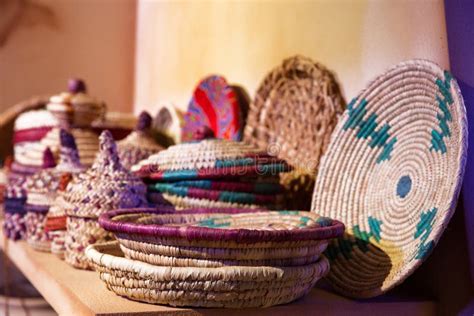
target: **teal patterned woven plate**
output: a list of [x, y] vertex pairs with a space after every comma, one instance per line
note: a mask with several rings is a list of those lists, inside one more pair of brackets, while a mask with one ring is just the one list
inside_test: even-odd
[[377, 78], [351, 102], [333, 133], [327, 153], [322, 160], [316, 182], [311, 211], [342, 221], [346, 226], [346, 234], [331, 244], [325, 253], [331, 262], [331, 271], [327, 278], [337, 292], [353, 297], [371, 297], [379, 295], [405, 280], [430, 254], [448, 223], [454, 211], [463, 177], [467, 144], [467, 128], [465, 108], [457, 83], [448, 71], [444, 71], [431, 61], [413, 60], [399, 64]]

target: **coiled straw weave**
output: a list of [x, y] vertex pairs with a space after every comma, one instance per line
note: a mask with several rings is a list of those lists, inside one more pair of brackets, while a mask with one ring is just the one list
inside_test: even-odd
[[158, 304], [165, 304], [175, 306], [213, 307], [239, 308], [250, 307], [266, 307], [290, 302], [306, 294], [313, 287], [316, 282], [328, 272], [330, 266], [324, 256], [317, 262], [313, 264], [295, 267], [240, 267], [236, 266], [216, 268], [165, 267], [152, 265], [134, 260], [123, 258], [116, 243], [94, 244], [86, 249], [86, 253], [90, 261], [94, 266], [109, 289], [117, 294], [134, 300]]
[[336, 125], [338, 117], [343, 112], [345, 103], [333, 74], [322, 65], [302, 56], [296, 56], [285, 60], [282, 64], [271, 71], [263, 80], [250, 107], [244, 136], [244, 140], [287, 161], [296, 168], [302, 168], [312, 174], [319, 164], [319, 159], [328, 145], [331, 133]]
[[286, 208], [309, 210], [312, 192], [314, 187], [314, 177], [319, 164], [320, 158], [326, 150], [333, 130], [339, 117], [345, 108], [345, 103], [334, 75], [322, 65], [314, 62], [308, 58], [300, 56], [296, 56], [284, 60], [282, 64], [274, 69], [265, 77], [257, 91], [254, 99], [250, 106], [247, 123], [244, 133], [244, 141], [254, 145], [271, 154], [285, 160], [296, 169], [293, 173], [281, 174], [281, 181], [287, 189], [287, 195], [292, 202]]
[[326, 248], [330, 239], [341, 235], [343, 230], [342, 224], [309, 212], [287, 211], [267, 211], [242, 209], [218, 210], [187, 210], [172, 214], [152, 209], [132, 209], [114, 211], [103, 215], [99, 220], [102, 227], [116, 235], [127, 258], [164, 266], [200, 267], [245, 266], [294, 266], [315, 263]]
[[321, 163], [313, 197], [312, 210], [318, 213], [344, 222], [348, 230], [344, 237], [331, 243], [326, 253], [331, 262], [331, 273], [327, 278], [337, 291], [352, 297], [372, 297], [380, 294], [400, 283], [418, 267], [432, 251], [453, 214], [463, 176], [466, 155], [467, 139], [466, 115], [462, 97], [457, 84], [449, 72], [441, 70], [435, 63], [423, 60], [411, 60], [395, 66], [377, 78], [351, 102], [334, 132], [328, 150]]

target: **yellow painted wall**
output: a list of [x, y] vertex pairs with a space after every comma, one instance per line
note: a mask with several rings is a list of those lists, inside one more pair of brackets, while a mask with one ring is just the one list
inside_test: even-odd
[[418, 57], [432, 59], [447, 68], [448, 61], [443, 2], [439, 0], [389, 0], [276, 1], [172, 1], [140, 0], [138, 4], [135, 97], [135, 109], [154, 109], [160, 102], [171, 101], [185, 109], [194, 87], [200, 78], [210, 73], [224, 74], [229, 81], [242, 84], [252, 96], [264, 75], [284, 58], [296, 54], [302, 54], [322, 63], [337, 73], [347, 98], [351, 98], [374, 76], [390, 65], [409, 58]]

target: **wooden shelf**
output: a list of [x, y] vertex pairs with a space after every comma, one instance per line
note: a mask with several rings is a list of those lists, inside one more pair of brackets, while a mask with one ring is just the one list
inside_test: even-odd
[[[223, 315], [223, 309], [200, 309], [178, 308], [135, 302], [118, 296], [108, 290], [99, 278], [96, 272], [77, 270], [71, 267], [51, 254], [33, 251], [24, 241], [16, 242], [5, 240], [0, 246], [3, 250], [45, 298], [59, 315]], [[344, 315], [348, 313], [364, 315], [371, 314], [398, 315], [402, 314], [413, 315], [431, 315], [435, 313], [436, 304], [432, 301], [421, 299], [417, 300], [390, 296], [379, 298], [375, 300], [355, 301], [344, 298], [321, 289], [315, 288], [304, 298], [290, 304], [263, 309], [245, 309], [246, 316], [255, 315], [284, 315], [300, 313], [316, 313], [324, 315]], [[225, 310], [226, 316], [236, 315], [243, 312], [243, 310]]]

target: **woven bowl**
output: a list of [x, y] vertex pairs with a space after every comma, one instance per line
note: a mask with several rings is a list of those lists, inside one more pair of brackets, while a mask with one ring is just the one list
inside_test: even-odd
[[268, 211], [241, 209], [219, 210], [187, 210], [172, 214], [155, 209], [133, 209], [113, 211], [105, 214], [98, 220], [103, 228], [114, 233], [127, 257], [159, 265], [213, 267], [231, 265], [250, 266], [261, 265], [284, 266], [302, 265], [316, 262], [325, 249], [330, 239], [341, 235], [344, 228], [342, 224], [332, 220], [315, 216], [308, 212], [288, 211]]
[[328, 261], [323, 257], [317, 263], [295, 267], [284, 267], [280, 268], [264, 266], [258, 267], [241, 267], [235, 266], [218, 268], [160, 267], [134, 260], [123, 258], [117, 243], [95, 244], [87, 248], [86, 253], [91, 263], [109, 289], [119, 295], [134, 300], [152, 303], [176, 306], [240, 308], [259, 307], [267, 307], [291, 302], [307, 294], [319, 279], [325, 275], [329, 269]]
[[347, 233], [329, 246], [326, 253], [331, 262], [331, 273], [327, 278], [336, 290], [351, 297], [372, 297], [383, 293], [405, 280], [430, 254], [448, 223], [454, 211], [463, 177], [467, 144], [467, 130], [466, 115], [462, 97], [457, 84], [450, 74], [431, 62], [423, 60], [413, 60], [399, 64], [375, 79], [349, 105], [333, 134], [329, 148], [321, 163], [315, 187], [312, 206], [314, 212], [342, 221], [347, 226]]

